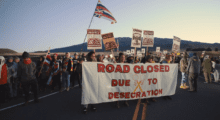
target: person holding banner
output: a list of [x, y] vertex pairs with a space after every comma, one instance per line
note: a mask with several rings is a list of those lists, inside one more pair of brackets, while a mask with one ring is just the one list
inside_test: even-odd
[[[164, 63], [168, 64], [172, 63], [171, 58], [173, 56], [170, 55], [168, 55], [164, 58], [166, 59], [162, 61], [162, 65]], [[172, 100], [173, 99], [169, 96], [165, 96], [163, 97], [165, 100], [168, 99]]]
[[[119, 59], [118, 63], [125, 63], [125, 55], [122, 53], [119, 54]], [[125, 100], [124, 103], [124, 105], [128, 107], [129, 105], [127, 100]], [[116, 107], [119, 108], [120, 108], [120, 105], [118, 100], [116, 103]]]
[[[87, 62], [97, 62], [95, 55], [95, 52], [94, 51], [90, 51], [87, 55]], [[87, 114], [88, 108], [88, 104], [85, 104], [84, 106], [83, 113], [86, 114]], [[91, 110], [93, 111], [97, 111], [97, 108], [93, 105], [91, 105]]]

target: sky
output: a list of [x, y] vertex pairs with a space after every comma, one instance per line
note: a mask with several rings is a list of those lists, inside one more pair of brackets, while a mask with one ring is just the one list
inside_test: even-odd
[[[19, 52], [28, 51], [26, 52], [43, 51], [48, 50], [49, 46], [52, 49], [65, 47], [83, 43], [88, 28], [96, 7], [98, 0], [0, 0], [0, 48], [8, 48]], [[111, 12], [117, 21], [117, 24], [111, 24], [111, 22], [105, 19], [94, 17], [90, 27], [90, 29], [101, 29], [101, 34], [112, 32], [114, 33], [114, 37], [132, 37], [132, 28], [136, 28], [144, 30], [150, 30], [154, 31], [154, 37], [163, 38], [173, 38], [173, 36], [177, 36], [183, 40], [196, 41], [210, 43], [220, 43], [220, 0], [101, 0], [102, 4]]]

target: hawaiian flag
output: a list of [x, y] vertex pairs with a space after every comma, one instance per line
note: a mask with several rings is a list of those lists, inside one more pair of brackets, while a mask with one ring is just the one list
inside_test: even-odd
[[101, 0], [99, 0], [95, 10], [94, 16], [97, 17], [106, 19], [112, 22], [110, 23], [112, 24], [117, 23], [117, 22], [110, 11], [99, 1]]

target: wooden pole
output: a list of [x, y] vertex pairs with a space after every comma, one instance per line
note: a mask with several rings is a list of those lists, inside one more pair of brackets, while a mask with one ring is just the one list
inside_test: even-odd
[[[88, 28], [89, 29], [91, 25], [92, 21], [93, 20], [95, 11], [94, 11], [93, 15]], [[84, 39], [84, 42], [82, 42], [85, 43], [85, 40], [87, 36], [87, 31]], [[82, 53], [83, 48], [83, 44], [82, 45], [82, 46], [80, 54]], [[98, 5], [99, 0], [97, 3]], [[96, 6], [97, 6], [97, 5], [96, 4]], [[95, 8], [95, 10], [96, 10], [96, 9]]]
[[134, 64], [136, 53], [136, 48], [135, 46], [134, 57], [133, 62]]

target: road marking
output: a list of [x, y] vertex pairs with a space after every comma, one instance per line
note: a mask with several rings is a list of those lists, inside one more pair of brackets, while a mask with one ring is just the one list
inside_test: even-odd
[[136, 107], [133, 117], [133, 119], [131, 120], [137, 120], [139, 108], [141, 103], [141, 99], [139, 99], [137, 104]]
[[[1, 111], [9, 109], [23, 104], [26, 102], [24, 102], [14, 105], [1, 109], [0, 110]], [[59, 93], [59, 91], [55, 92], [54, 92], [50, 94], [40, 97], [38, 98], [40, 99], [53, 95]], [[31, 102], [35, 100], [33, 99], [31, 100], [28, 101]], [[80, 85], [78, 85], [73, 86], [76, 87]]]

